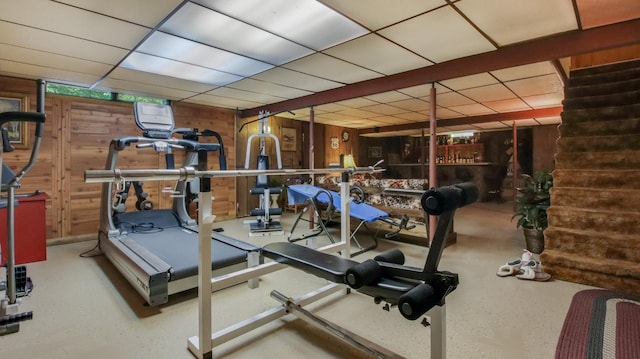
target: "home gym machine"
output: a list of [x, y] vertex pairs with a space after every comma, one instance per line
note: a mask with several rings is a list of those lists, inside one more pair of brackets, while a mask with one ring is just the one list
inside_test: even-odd
[[[6, 282], [0, 282], [0, 291], [4, 294], [0, 300], [0, 335], [4, 335], [18, 332], [20, 321], [32, 319], [32, 312], [19, 312], [20, 299], [18, 298], [19, 294], [29, 293], [27, 287], [28, 279], [24, 266], [19, 272], [15, 264], [15, 217], [15, 206], [19, 205], [16, 198], [15, 189], [20, 187], [20, 181], [34, 165], [40, 148], [46, 116], [44, 112], [44, 100], [46, 83], [41, 80], [37, 80], [37, 112], [8, 112], [0, 113], [0, 125], [1, 129], [0, 146], [0, 162], [3, 168], [0, 175], [1, 191], [7, 193], [6, 200], [2, 200], [2, 205], [6, 206], [7, 216], [7, 245]], [[27, 126], [30, 121], [36, 123], [35, 132], [35, 141], [27, 165], [16, 174], [13, 174], [3, 162], [2, 153], [15, 150], [10, 142], [8, 130], [6, 126], [10, 122], [24, 122], [22, 126]], [[0, 246], [0, 260], [2, 257], [2, 250]]]
[[[273, 217], [282, 215], [282, 208], [271, 207], [271, 195], [278, 195], [282, 192], [282, 187], [270, 187], [269, 180], [269, 176], [265, 174], [259, 174], [256, 178], [255, 186], [250, 191], [250, 195], [259, 195], [259, 207], [254, 209], [250, 213], [251, 216], [256, 216], [256, 220], [247, 221], [250, 226], [250, 236], [279, 235], [283, 235], [284, 233], [281, 223]], [[258, 133], [251, 134], [247, 140], [245, 163], [244, 169], [249, 169], [250, 165], [251, 147], [252, 139], [259, 138], [259, 153], [257, 159], [257, 170], [269, 170], [269, 157], [266, 153], [266, 143], [265, 139], [269, 138], [273, 139], [276, 149], [276, 154], [278, 169], [282, 169], [282, 163], [279, 139], [273, 134], [268, 132], [268, 121], [270, 114], [268, 111], [260, 111], [258, 118]]]
[[[341, 241], [316, 250], [287, 242], [276, 242], [262, 248], [263, 255], [274, 260], [269, 262], [222, 277], [210, 278], [208, 268], [210, 259], [209, 240], [203, 233], [210, 233], [212, 220], [207, 213], [199, 213], [201, 237], [199, 299], [199, 335], [188, 339], [188, 348], [197, 358], [212, 358], [214, 347], [289, 314], [296, 315], [353, 346], [378, 358], [400, 358], [400, 356], [368, 340], [317, 316], [301, 307], [334, 293], [348, 293], [352, 289], [372, 297], [377, 305], [385, 301], [384, 310], [397, 306], [400, 312], [406, 319], [415, 320], [426, 314], [430, 317], [430, 322], [423, 319], [422, 324], [431, 328], [431, 358], [446, 358], [445, 307], [446, 296], [456, 289], [459, 283], [457, 274], [437, 269], [444, 247], [446, 236], [451, 225], [456, 209], [475, 202], [478, 197], [478, 190], [473, 183], [465, 183], [428, 190], [421, 198], [422, 209], [428, 214], [438, 216], [437, 226], [423, 268], [404, 266], [404, 255], [398, 251], [385, 252], [373, 259], [358, 263], [349, 258], [350, 244], [349, 227], [349, 173], [363, 173], [363, 169], [347, 169], [239, 171], [200, 171], [189, 167], [177, 170], [167, 171], [142, 170], [138, 171], [115, 170], [109, 171], [85, 171], [85, 182], [117, 182], [124, 176], [133, 180], [176, 179], [189, 181], [194, 178], [229, 177], [250, 176], [260, 174], [312, 174], [338, 172], [342, 174], [341, 197], [347, 199], [341, 202]], [[275, 290], [271, 296], [284, 304], [212, 334], [211, 288], [221, 288], [227, 283], [270, 273], [285, 266], [291, 266], [330, 281], [328, 285], [295, 299], [288, 298]], [[212, 197], [210, 193], [200, 191], [199, 200]], [[327, 254], [341, 252], [341, 257]]]
[[[189, 216], [185, 202], [186, 184], [178, 182], [172, 193], [174, 209], [155, 209], [145, 204], [148, 199], [142, 192], [140, 180], [122, 176], [117, 183], [104, 183], [102, 187], [99, 239], [99, 248], [145, 300], [149, 305], [159, 305], [168, 302], [168, 295], [197, 287], [198, 241], [199, 236], [197, 222]], [[166, 168], [170, 170], [174, 168], [173, 150], [182, 150], [186, 151], [185, 164], [196, 165], [200, 169], [207, 169], [208, 153], [218, 151], [222, 153], [222, 143], [200, 143], [192, 140], [173, 138], [173, 134], [180, 130], [184, 134], [197, 135], [188, 131], [175, 129], [172, 109], [169, 105], [134, 103], [134, 112], [136, 123], [143, 132], [143, 137], [132, 136], [115, 138], [111, 141], [106, 164], [107, 171], [115, 169], [119, 153], [135, 143], [137, 149], [150, 148], [165, 155]], [[256, 264], [260, 261], [259, 248], [216, 232], [208, 236], [211, 246], [210, 270], [216, 275], [227, 274]], [[128, 184], [140, 185], [136, 211], [126, 212], [122, 199]], [[199, 210], [212, 204], [198, 202]], [[226, 167], [226, 160], [220, 156], [220, 167]], [[251, 281], [250, 286], [256, 286], [258, 281]], [[210, 185], [205, 189], [210, 192]]]

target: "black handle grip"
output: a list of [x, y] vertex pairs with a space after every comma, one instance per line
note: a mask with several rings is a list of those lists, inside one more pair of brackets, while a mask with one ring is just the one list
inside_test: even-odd
[[23, 122], [33, 122], [41, 124], [44, 124], [46, 117], [45, 113], [29, 112], [25, 112], [12, 111], [0, 113], [0, 125], [10, 122], [18, 121]]

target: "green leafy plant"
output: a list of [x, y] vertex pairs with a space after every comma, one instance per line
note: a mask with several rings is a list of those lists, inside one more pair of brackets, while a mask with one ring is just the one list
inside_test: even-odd
[[547, 210], [550, 205], [550, 190], [553, 186], [553, 178], [551, 172], [547, 171], [538, 171], [532, 176], [523, 174], [522, 187], [517, 188], [518, 194], [516, 198], [516, 210], [511, 219], [518, 218], [517, 224], [517, 228], [522, 227], [534, 229], [542, 231], [547, 228], [548, 224]]

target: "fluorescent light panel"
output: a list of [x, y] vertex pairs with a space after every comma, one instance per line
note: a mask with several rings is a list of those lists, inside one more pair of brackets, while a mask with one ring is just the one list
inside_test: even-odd
[[144, 53], [204, 67], [241, 76], [250, 76], [274, 67], [272, 65], [192, 41], [168, 34], [160, 32], [155, 32], [136, 50], [139, 52]]
[[202, 67], [137, 52], [134, 52], [127, 57], [121, 65], [122, 67], [140, 71], [164, 75], [208, 84], [216, 86], [222, 86], [240, 80], [240, 76], [230, 74]]
[[316, 50], [321, 50], [339, 44], [367, 33], [369, 31], [321, 3], [315, 0], [297, 0], [293, 2], [289, 0], [272, 0], [268, 1], [260, 0], [198, 0], [197, 2], [221, 13], [240, 20], [295, 42]]

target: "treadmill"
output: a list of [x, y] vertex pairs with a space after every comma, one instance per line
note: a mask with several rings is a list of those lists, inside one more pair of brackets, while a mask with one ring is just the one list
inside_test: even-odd
[[[191, 183], [178, 183], [175, 188], [173, 209], [156, 209], [143, 205], [146, 194], [142, 193], [141, 184], [136, 184], [137, 211], [126, 212], [122, 200], [131, 184], [107, 182], [102, 186], [99, 238], [100, 249], [150, 306], [166, 303], [169, 295], [197, 287], [198, 264], [198, 229], [196, 221], [188, 215], [185, 202], [185, 191]], [[192, 140], [172, 138], [175, 132], [173, 113], [169, 105], [138, 103], [134, 103], [134, 113], [137, 125], [143, 130], [143, 137], [130, 136], [114, 138], [110, 144], [106, 165], [107, 170], [115, 170], [119, 153], [134, 143], [138, 149], [150, 148], [160, 153], [164, 152], [168, 168], [173, 168], [173, 150], [186, 150], [185, 165], [193, 164], [194, 161], [206, 166], [207, 153], [218, 151], [223, 153], [223, 143], [200, 143]], [[212, 237], [212, 276], [219, 276], [247, 268], [249, 263], [259, 265], [260, 248], [214, 231]], [[226, 161], [221, 161], [221, 169], [226, 169]]]

